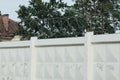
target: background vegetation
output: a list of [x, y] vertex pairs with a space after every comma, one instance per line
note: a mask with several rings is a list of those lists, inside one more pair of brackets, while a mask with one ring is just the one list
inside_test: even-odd
[[86, 33], [84, 32], [93, 31], [94, 31], [94, 35], [95, 34], [114, 33], [116, 30], [120, 29], [120, 1], [118, 0], [73, 0], [74, 4], [70, 6], [69, 6], [62, 0], [51, 0], [48, 2], [44, 2], [41, 0], [33, 0], [29, 1], [29, 6], [20, 5], [20, 9], [16, 12], [18, 13], [18, 18], [20, 18], [20, 26], [22, 27], [20, 31], [21, 34], [25, 37], [37, 36], [39, 38], [50, 38], [69, 37], [75, 37], [82, 36]]

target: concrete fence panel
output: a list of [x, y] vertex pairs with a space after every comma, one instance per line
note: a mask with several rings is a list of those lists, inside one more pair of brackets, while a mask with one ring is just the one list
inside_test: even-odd
[[119, 73], [120, 75], [120, 34], [116, 34], [98, 35], [93, 35], [93, 33], [89, 32], [90, 33], [86, 33], [85, 37], [72, 38], [68, 38], [48, 39], [40, 39], [40, 40], [35, 37], [31, 38], [31, 40], [27, 41], [6, 42], [0, 42], [0, 80], [120, 80]]

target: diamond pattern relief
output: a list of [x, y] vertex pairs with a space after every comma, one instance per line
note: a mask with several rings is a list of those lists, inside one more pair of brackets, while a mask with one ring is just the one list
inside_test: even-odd
[[[37, 62], [37, 66], [39, 64], [44, 65], [44, 70], [42, 70], [42, 75], [44, 75], [44, 78], [37, 77], [37, 80], [41, 80], [39, 79], [44, 80], [84, 80], [88, 79], [84, 77], [87, 77], [85, 76], [87, 72], [86, 71], [86, 66], [83, 66], [86, 64], [85, 60], [86, 56], [87, 55], [83, 53], [85, 52], [83, 46], [81, 49], [78, 45], [77, 47], [75, 46], [69, 46], [71, 47], [67, 46], [64, 47], [62, 46], [58, 47], [50, 47], [50, 49], [47, 47], [43, 48], [39, 48], [42, 49], [42, 53], [42, 55], [40, 51], [39, 49], [37, 53], [38, 54], [40, 54], [42, 56], [43, 53], [44, 55], [44, 60], [48, 60], [44, 62]], [[41, 73], [37, 75], [37, 76], [41, 75]], [[36, 69], [39, 70], [39, 68]], [[40, 56], [39, 57], [40, 59]]]
[[[94, 47], [94, 54], [95, 54], [94, 58], [95, 56], [94, 65], [95, 68], [97, 67], [99, 68], [97, 69], [98, 70], [94, 69], [94, 80], [120, 80], [119, 73], [120, 75], [120, 70], [119, 72], [120, 68], [120, 45], [118, 44], [105, 44], [107, 45], [103, 44], [101, 44]], [[104, 56], [102, 52], [100, 55], [100, 51], [103, 52], [104, 50]], [[103, 46], [103, 48], [100, 47]]]
[[29, 65], [30, 63], [30, 58], [29, 61], [26, 61], [25, 58], [27, 59], [31, 57], [23, 54], [29, 53], [29, 49], [27, 48], [7, 48], [5, 49], [0, 49], [0, 80], [19, 80], [23, 79], [22, 80], [26, 79], [26, 80], [30, 79], [30, 73], [29, 75], [30, 67], [29, 69], [30, 65]]

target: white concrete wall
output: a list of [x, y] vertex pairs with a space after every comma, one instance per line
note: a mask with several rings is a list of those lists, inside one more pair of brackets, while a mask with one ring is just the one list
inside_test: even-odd
[[44, 39], [36, 40], [38, 39], [33, 37], [30, 41], [5, 42], [1, 42], [0, 45], [0, 80], [120, 80], [119, 73], [120, 75], [120, 34], [99, 35], [92, 35], [92, 33], [88, 33], [84, 36], [86, 37], [73, 38], [69, 38], [49, 39]]
[[[84, 43], [83, 39], [85, 38], [69, 38], [71, 39], [67, 38], [69, 39], [62, 39], [46, 40], [40, 40], [36, 43], [37, 51], [36, 55], [37, 53], [36, 70], [37, 68], [36, 73], [36, 80], [85, 80], [88, 78], [86, 77], [87, 71], [87, 54], [85, 52], [85, 47], [83, 41]], [[44, 41], [43, 45], [42, 43], [42, 41]], [[48, 43], [48, 45], [45, 44]], [[38, 43], [40, 43], [41, 41], [41, 44]]]
[[29, 74], [31, 69], [30, 68], [31, 64], [30, 60], [31, 60], [30, 48], [28, 47], [26, 42], [14, 42], [16, 43], [12, 42], [11, 43], [9, 42], [3, 42], [1, 43], [0, 44], [0, 80], [30, 80], [30, 74]]
[[120, 34], [113, 34], [111, 35], [106, 35], [92, 36], [93, 53], [94, 55], [94, 74], [93, 72], [94, 76], [94, 80], [120, 80]]

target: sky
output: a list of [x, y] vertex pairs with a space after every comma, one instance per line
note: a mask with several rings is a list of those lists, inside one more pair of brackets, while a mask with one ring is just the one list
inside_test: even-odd
[[18, 21], [19, 19], [17, 17], [17, 13], [15, 11], [19, 9], [19, 5], [21, 4], [22, 5], [28, 5], [28, 0], [0, 0], [0, 10], [2, 14], [9, 14], [9, 17], [14, 20]]
[[[15, 12], [19, 9], [19, 5], [23, 5], [28, 6], [29, 3], [27, 2], [30, 0], [0, 0], [0, 10], [2, 14], [9, 14], [9, 17], [14, 20], [16, 21], [20, 21], [19, 20], [17, 17], [17, 13]], [[72, 2], [71, 0], [63, 0], [63, 1], [68, 3], [69, 5], [73, 3]], [[50, 1], [48, 0], [43, 0], [46, 1]]]

